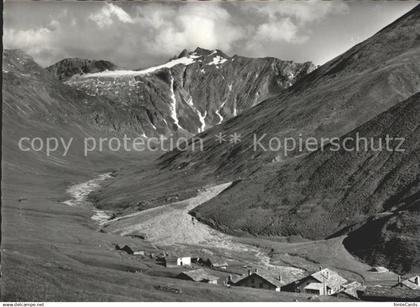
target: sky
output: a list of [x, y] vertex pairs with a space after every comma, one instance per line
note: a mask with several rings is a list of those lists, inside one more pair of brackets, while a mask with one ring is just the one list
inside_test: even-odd
[[4, 0], [4, 30], [3, 43], [5, 48], [18, 48], [27, 52], [42, 66], [48, 66], [64, 58], [73, 57], [108, 60], [124, 68], [143, 68], [163, 63], [185, 49], [194, 50], [197, 46], [208, 49], [219, 49], [229, 55], [235, 54], [252, 57], [263, 57], [270, 56], [298, 62], [312, 61], [319, 66], [372, 35], [417, 5], [419, 1], [326, 0], [234, 1], [164, 1], [160, 2], [130, 1], [50, 1]]

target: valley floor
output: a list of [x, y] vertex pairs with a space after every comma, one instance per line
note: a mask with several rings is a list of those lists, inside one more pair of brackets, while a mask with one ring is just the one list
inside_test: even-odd
[[[201, 188], [197, 196], [105, 222], [91, 217], [104, 216], [105, 212], [94, 209], [85, 197], [100, 185], [104, 188], [114, 179], [105, 177], [98, 181], [99, 176], [112, 170], [102, 165], [92, 169], [75, 170], [71, 173], [26, 173], [25, 184], [7, 172], [3, 183], [4, 195], [2, 203], [2, 262], [1, 295], [3, 301], [84, 301], [255, 301], [308, 301], [312, 296], [302, 294], [261, 290], [237, 287], [227, 288], [222, 285], [209, 285], [176, 279], [182, 268], [169, 269], [155, 263], [155, 259], [145, 256], [135, 256], [116, 250], [115, 245], [128, 245], [136, 250], [141, 250], [148, 254], [167, 252], [176, 255], [195, 255], [228, 262], [228, 269], [213, 272], [223, 280], [229, 275], [238, 276], [246, 271], [245, 266], [267, 270], [276, 270], [285, 279], [293, 279], [320, 265], [337, 269], [356, 280], [375, 281], [370, 278], [367, 271], [369, 267], [359, 262], [346, 252], [341, 243], [341, 238], [320, 242], [282, 243], [252, 238], [237, 238], [223, 234], [193, 219], [188, 211], [216, 195], [230, 184], [225, 184]], [[315, 300], [338, 300], [331, 297], [322, 297]], [[130, 234], [143, 234], [147, 239], [141, 239]], [[175, 287], [182, 293], [174, 293], [168, 290]], [[75, 197], [70, 200], [65, 191]], [[123, 162], [116, 167], [123, 167]]]

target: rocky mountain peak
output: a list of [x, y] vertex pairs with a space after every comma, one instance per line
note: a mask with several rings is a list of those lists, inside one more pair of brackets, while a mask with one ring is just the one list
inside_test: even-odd
[[176, 58], [180, 58], [188, 56], [189, 52], [187, 49], [183, 49], [181, 52]]
[[217, 56], [225, 58], [229, 58], [229, 56], [227, 55], [222, 51], [218, 49], [211, 50], [199, 47], [198, 47], [191, 51], [187, 49], [183, 49], [175, 59], [177, 59], [185, 57], [195, 57], [206, 58], [210, 56], [213, 57]]
[[198, 47], [192, 52], [195, 54], [199, 56], [207, 56], [213, 52], [214, 51], [206, 49], [199, 47]]
[[48, 67], [47, 66], [47, 70], [52, 73], [60, 80], [66, 81], [74, 75], [80, 75], [105, 71], [110, 71], [118, 69], [118, 66], [109, 61], [103, 60], [96, 60], [76, 58], [66, 58]]

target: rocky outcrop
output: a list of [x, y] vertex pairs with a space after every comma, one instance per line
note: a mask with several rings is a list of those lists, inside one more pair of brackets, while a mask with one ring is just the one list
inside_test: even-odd
[[47, 70], [60, 80], [65, 81], [71, 77], [75, 75], [80, 75], [105, 71], [118, 69], [116, 65], [108, 61], [102, 60], [94, 60], [75, 58], [68, 58], [60, 61], [46, 68]]

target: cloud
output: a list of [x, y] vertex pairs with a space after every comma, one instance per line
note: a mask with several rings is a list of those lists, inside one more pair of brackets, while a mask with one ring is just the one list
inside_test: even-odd
[[256, 20], [261, 21], [252, 32], [248, 35], [254, 39], [246, 46], [246, 50], [252, 54], [259, 54], [265, 50], [269, 49], [273, 49], [273, 45], [284, 43], [295, 44], [304, 44], [310, 37], [311, 29], [311, 25], [316, 22], [323, 20], [329, 15], [342, 14], [348, 12], [348, 7], [346, 3], [342, 1], [328, 1], [310, 0], [304, 1], [287, 0], [264, 3], [264, 5], [253, 3], [241, 6], [247, 15], [251, 15]]
[[231, 22], [232, 17], [227, 10], [216, 4], [210, 6], [206, 5], [195, 4], [195, 5], [180, 6], [176, 8], [169, 8], [162, 5], [158, 6], [150, 6], [141, 10], [140, 15], [137, 19], [142, 24], [146, 24], [151, 34], [147, 47], [152, 52], [162, 52], [168, 55], [172, 55], [185, 48], [190, 49], [194, 48], [198, 46], [210, 49], [220, 48], [230, 52], [233, 43], [244, 37], [245, 33], [242, 29]]
[[7, 48], [19, 48], [29, 52], [41, 65], [47, 65], [68, 56], [77, 57], [102, 58], [111, 60], [122, 66], [145, 66], [158, 63], [177, 54], [184, 48], [192, 50], [199, 46], [203, 48], [213, 49], [218, 48], [230, 53], [236, 42], [245, 38], [247, 34], [243, 27], [234, 23], [235, 19], [230, 12], [219, 3], [150, 3], [139, 5], [125, 6], [108, 3], [99, 3], [82, 10], [79, 5], [76, 10], [67, 9], [65, 14], [52, 14], [44, 19], [42, 25], [33, 26], [29, 29], [14, 28], [10, 25], [6, 26], [5, 44]]
[[20, 49], [24, 50], [31, 55], [35, 57], [38, 55], [47, 53], [49, 54], [54, 53], [51, 47], [52, 35], [52, 31], [46, 27], [42, 27], [37, 29], [21, 30], [9, 29], [5, 29], [4, 34], [3, 40], [4, 44], [7, 48], [14, 49]]
[[123, 23], [134, 23], [134, 22], [130, 15], [118, 6], [111, 3], [106, 3], [102, 9], [97, 12], [90, 14], [88, 18], [93, 21], [101, 28], [109, 27], [113, 24], [115, 19]]
[[44, 9], [49, 9], [49, 13], [44, 13], [39, 6], [26, 6], [27, 14], [37, 13], [38, 19], [31, 18], [25, 28], [25, 20], [20, 18], [22, 9], [14, 11], [7, 9], [4, 41], [6, 48], [20, 48], [32, 55], [41, 65], [47, 65], [66, 57], [81, 57], [111, 60], [117, 64], [132, 68], [144, 67], [157, 64], [177, 54], [184, 48], [191, 50], [198, 46], [209, 49], [220, 49], [228, 53], [236, 53], [251, 56], [268, 56], [268, 50], [277, 50], [281, 44], [296, 45], [303, 44], [310, 35], [312, 24], [319, 21], [329, 15], [345, 11], [346, 5], [339, 1], [284, 1], [275, 2], [253, 3], [248, 2], [234, 3], [213, 2], [139, 3], [126, 2], [119, 4], [94, 2], [84, 5], [71, 3], [54, 6], [45, 4]]
[[331, 14], [340, 14], [348, 11], [348, 5], [342, 1], [309, 0], [303, 1], [289, 0], [287, 1], [281, 1], [271, 2], [266, 5], [259, 5], [251, 7], [258, 13], [267, 17], [271, 20], [277, 20], [282, 17], [293, 18], [295, 23], [301, 25], [320, 20]]
[[10, 48], [26, 48], [24, 49], [36, 47], [48, 44], [49, 38], [51, 31], [47, 28], [41, 27], [43, 28], [36, 29], [22, 30], [18, 31], [13, 29], [6, 29], [4, 35], [5, 44]]
[[257, 28], [256, 32], [256, 36], [259, 40], [266, 41], [280, 41], [282, 40], [288, 42], [297, 42], [303, 38], [298, 37], [297, 32], [298, 34], [298, 27], [288, 18], [280, 20], [262, 24]]

